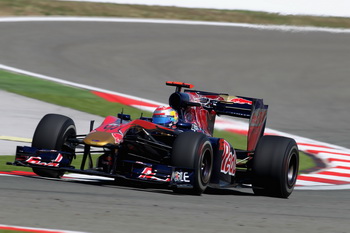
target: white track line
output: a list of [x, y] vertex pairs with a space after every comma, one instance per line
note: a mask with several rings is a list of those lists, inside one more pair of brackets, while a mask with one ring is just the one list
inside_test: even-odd
[[159, 6], [177, 7], [210, 9], [229, 10], [237, 10], [260, 11], [271, 13], [275, 13], [291, 15], [308, 15], [325, 16], [346, 17], [350, 17], [348, 9], [350, 8], [350, 4], [348, 0], [328, 0], [323, 1], [315, 0], [292, 0], [294, 1], [286, 0], [267, 0], [263, 1], [259, 0], [246, 0], [242, 1], [222, 0], [205, 0], [207, 1], [199, 0], [60, 0], [64, 1], [93, 2], [105, 3], [126, 4], [138, 5]]
[[279, 31], [302, 32], [317, 32], [340, 33], [350, 33], [350, 29], [334, 28], [319, 27], [305, 26], [304, 27], [298, 26], [276, 25], [263, 25], [257, 24], [239, 23], [217, 22], [198, 21], [184, 20], [174, 20], [152, 19], [128, 18], [97, 17], [4, 17], [0, 18], [0, 22], [43, 22], [41, 21], [50, 22], [108, 22], [131, 23], [163, 24], [194, 25], [211, 26], [234, 27], [246, 28], [262, 30], [275, 30]]

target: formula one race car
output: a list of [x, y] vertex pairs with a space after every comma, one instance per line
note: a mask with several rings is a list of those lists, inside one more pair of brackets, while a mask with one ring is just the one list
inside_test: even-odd
[[[268, 106], [264, 104], [262, 99], [234, 96], [226, 94], [192, 90], [193, 85], [185, 83], [173, 82], [166, 82], [167, 85], [176, 87], [176, 91], [170, 95], [169, 102], [170, 108], [177, 113], [178, 119], [172, 126], [160, 124], [152, 118], [141, 117], [132, 121], [129, 115], [121, 113], [116, 116], [107, 116], [101, 125], [94, 129], [92, 121], [90, 127], [90, 132], [86, 135], [76, 135], [76, 129], [73, 120], [65, 116], [56, 114], [48, 114], [44, 116], [36, 128], [32, 142], [32, 147], [18, 146], [14, 163], [7, 163], [13, 165], [31, 167], [38, 176], [59, 178], [66, 172], [95, 175], [115, 178], [116, 181], [134, 180], [164, 184], [175, 192], [199, 195], [208, 187], [215, 188], [225, 188], [241, 186], [251, 186], [255, 194], [287, 198], [293, 191], [298, 173], [299, 159], [299, 154], [296, 142], [290, 138], [275, 136], [264, 136], [264, 132]], [[240, 150], [233, 147], [229, 142], [222, 138], [213, 137], [213, 132], [216, 115], [224, 115], [249, 119], [249, 129], [247, 139], [247, 150]], [[78, 155], [82, 155], [82, 162], [78, 169], [70, 164]], [[100, 154], [94, 166], [92, 154]], [[164, 113], [157, 113], [161, 118]]]

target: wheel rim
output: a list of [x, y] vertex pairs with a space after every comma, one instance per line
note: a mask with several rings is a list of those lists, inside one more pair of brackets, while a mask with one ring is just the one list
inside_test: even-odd
[[211, 172], [212, 163], [211, 159], [211, 155], [209, 150], [206, 150], [203, 155], [202, 158], [201, 162], [200, 167], [201, 180], [203, 184], [204, 184], [208, 183], [210, 178]]
[[76, 143], [75, 143], [68, 141], [68, 139], [76, 135], [74, 134], [76, 133], [71, 133], [64, 138], [64, 142], [62, 146], [62, 151], [70, 152], [74, 152], [75, 151]]
[[297, 164], [297, 160], [296, 155], [297, 154], [293, 153], [290, 158], [289, 161], [288, 165], [287, 182], [288, 186], [291, 187], [295, 184], [297, 175], [297, 169], [298, 171]]
[[[76, 145], [76, 143], [70, 142], [68, 139], [76, 135], [76, 131], [73, 129], [69, 129], [65, 134], [63, 138], [63, 143], [60, 149], [62, 151], [69, 152], [74, 154]], [[71, 162], [72, 160], [74, 156], [68, 158]]]

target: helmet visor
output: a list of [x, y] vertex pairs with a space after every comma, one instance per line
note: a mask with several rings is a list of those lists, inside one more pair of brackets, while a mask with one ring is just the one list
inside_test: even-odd
[[172, 117], [156, 116], [158, 117], [153, 117], [153, 123], [158, 124], [168, 124], [172, 122]]

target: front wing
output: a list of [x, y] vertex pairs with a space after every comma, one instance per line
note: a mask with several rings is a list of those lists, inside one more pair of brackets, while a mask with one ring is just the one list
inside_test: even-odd
[[59, 170], [68, 172], [109, 177], [114, 178], [122, 178], [130, 180], [136, 180], [157, 183], [166, 184], [171, 187], [184, 188], [192, 188], [194, 181], [194, 170], [192, 169], [180, 168], [166, 165], [145, 163], [140, 161], [122, 160], [122, 170], [113, 170], [109, 173], [103, 172], [96, 169], [77, 169], [74, 167], [69, 165], [70, 161], [66, 157], [73, 156], [72, 154], [65, 152], [53, 150], [41, 150], [33, 147], [19, 146], [17, 148], [15, 160], [13, 163], [6, 163], [9, 165], [21, 166], [38, 168], [42, 168], [54, 170]]

